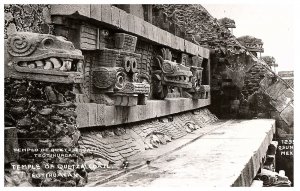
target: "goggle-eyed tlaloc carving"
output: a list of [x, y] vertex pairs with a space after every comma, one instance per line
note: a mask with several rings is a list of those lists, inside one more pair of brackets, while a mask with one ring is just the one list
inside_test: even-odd
[[[109, 97], [114, 100], [114, 105], [121, 106], [134, 106], [138, 104], [142, 105], [146, 104], [146, 98], [150, 90], [150, 86], [146, 80], [142, 78], [139, 72], [140, 69], [139, 64], [142, 55], [134, 53], [137, 40], [137, 37], [123, 33], [117, 33], [114, 35], [115, 39], [115, 48], [113, 49], [103, 48], [100, 53], [100, 62], [95, 63], [92, 72], [93, 85], [96, 87], [94, 90], [95, 97], [105, 96], [102, 94], [105, 94], [106, 100]], [[100, 104], [102, 103], [102, 99], [98, 99]]]
[[25, 79], [61, 83], [82, 83], [83, 79], [83, 58], [81, 51], [76, 49], [70, 41], [68, 41], [63, 37], [44, 34], [25, 32], [18, 32], [10, 35], [5, 45], [6, 50], [5, 55], [5, 77], [20, 79]]

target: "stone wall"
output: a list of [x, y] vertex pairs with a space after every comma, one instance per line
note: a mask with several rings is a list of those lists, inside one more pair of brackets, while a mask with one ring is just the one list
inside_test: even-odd
[[256, 64], [250, 68], [246, 73], [244, 81], [244, 85], [242, 89], [242, 92], [246, 99], [259, 89], [259, 85], [261, 81], [268, 72], [268, 70], [263, 66], [259, 64]]
[[[26, 149], [31, 151], [19, 152], [19, 157], [14, 160], [8, 160], [5, 166], [5, 186], [83, 186], [86, 181], [87, 175], [84, 169], [80, 168], [69, 170], [56, 168], [59, 165], [65, 164], [70, 165], [83, 164], [83, 159], [78, 150], [78, 141], [81, 133], [77, 130], [75, 108], [75, 95], [72, 93], [73, 89], [73, 85], [64, 85], [56, 83], [34, 81], [28, 80], [18, 80], [7, 78], [5, 80], [5, 127], [16, 127], [19, 149]], [[50, 9], [50, 5], [5, 5], [5, 23], [4, 28], [5, 38], [16, 32], [33, 32], [45, 34], [53, 34], [53, 27], [51, 24]], [[52, 177], [42, 176], [48, 173], [57, 175], [61, 173], [73, 175], [66, 177]], [[21, 168], [16, 169], [17, 165], [31, 165], [34, 167], [25, 169]], [[66, 155], [71, 156], [66, 158], [62, 157], [55, 157], [55, 154]], [[56, 153], [51, 149], [62, 149]], [[54, 168], [46, 168], [50, 165], [54, 165]], [[14, 152], [14, 150], [5, 150], [8, 152]], [[45, 157], [38, 154], [43, 154], [50, 157]], [[9, 140], [6, 145], [11, 145]], [[10, 155], [10, 153], [5, 153], [5, 155]]]
[[279, 71], [278, 74], [281, 78], [285, 80], [293, 89], [294, 85], [294, 71]]
[[[200, 45], [211, 49], [211, 95], [212, 103], [210, 107], [211, 111], [220, 118], [275, 118], [277, 131], [276, 135], [276, 139], [290, 139], [293, 135], [293, 122], [294, 118], [293, 113], [293, 83], [284, 81], [281, 77], [273, 73], [265, 62], [256, 58], [256, 55], [251, 52], [247, 51], [247, 48], [240, 44], [232, 34], [214, 18], [200, 5], [180, 5], [155, 5], [154, 8], [163, 10], [169, 20], [179, 26], [185, 34], [185, 38]], [[287, 175], [293, 182], [293, 157], [289, 156], [285, 158], [281, 156], [277, 158], [279, 164], [276, 168], [286, 170]]]
[[181, 138], [199, 128], [203, 128], [210, 123], [214, 122], [218, 119], [207, 109], [200, 109], [192, 112], [186, 112], [162, 118], [153, 119], [147, 121], [120, 125], [103, 129], [101, 128], [86, 129], [88, 130], [81, 129], [82, 133], [82, 138], [80, 141], [80, 146], [82, 149], [90, 151], [85, 154], [86, 161], [92, 160], [93, 161], [98, 161], [98, 166], [100, 165], [99, 162], [103, 165], [110, 164], [114, 164], [118, 166], [129, 157], [149, 149], [154, 149], [160, 146], [168, 143], [175, 139]]
[[[54, 16], [61, 13], [62, 9], [69, 16], [79, 9], [79, 14], [81, 19], [91, 18], [108, 24], [115, 30], [120, 29], [135, 34], [139, 37], [137, 42], [136, 53], [141, 55], [140, 74], [148, 76], [153, 66], [153, 57], [158, 51], [157, 44], [161, 47], [167, 46], [173, 48], [174, 59], [179, 62], [182, 58], [181, 52], [185, 52], [192, 55], [201, 54], [208, 58], [206, 51], [201, 46], [210, 48], [211, 62], [212, 104], [211, 109], [218, 117], [227, 118], [276, 118], [277, 138], [284, 138], [289, 135], [293, 135], [293, 88], [287, 84], [279, 77], [272, 73], [265, 64], [257, 59], [240, 44], [236, 40], [229, 30], [222, 26], [200, 5], [154, 5], [153, 24], [170, 32], [166, 32], [143, 21], [144, 15], [142, 6], [138, 5], [137, 15], [141, 18], [136, 17], [109, 5], [97, 5], [65, 6], [65, 11], [62, 6], [55, 5]], [[15, 126], [17, 130], [17, 136], [24, 138], [19, 141], [20, 148], [37, 148], [41, 147], [54, 148], [62, 146], [69, 148], [78, 148], [78, 140], [80, 136], [74, 114], [76, 107], [75, 102], [90, 102], [91, 82], [89, 74], [95, 53], [83, 52], [86, 57], [85, 68], [85, 82], [81, 88], [84, 98], [79, 100], [71, 93], [72, 87], [53, 83], [6, 79], [5, 86], [5, 120], [6, 126]], [[96, 150], [95, 154], [89, 153], [87, 157], [97, 157], [113, 163], [122, 161], [127, 157], [147, 149], [164, 144], [170, 139], [182, 137], [196, 126], [201, 126], [206, 115], [216, 119], [206, 109], [197, 114], [180, 114], [168, 119], [153, 120], [139, 124], [133, 124], [87, 132], [83, 131], [84, 135], [79, 144], [83, 147], [89, 147]], [[5, 5], [5, 38], [17, 31], [23, 31], [52, 34], [54, 28], [51, 23], [50, 5]], [[79, 170], [69, 172], [81, 175], [74, 181], [69, 178], [59, 179], [47, 179], [39, 178], [29, 180], [32, 184], [40, 186], [78, 186], [83, 185], [86, 177], [85, 171]], [[32, 153], [19, 156], [18, 162], [24, 164], [28, 162], [37, 162], [42, 165], [46, 162], [62, 162], [33, 158]], [[100, 116], [95, 116], [101, 106], [91, 103], [94, 107], [87, 106], [87, 119], [92, 117], [96, 122]], [[74, 151], [74, 158], [66, 162], [83, 164], [83, 157], [78, 153]], [[20, 185], [20, 181], [12, 180], [12, 170], [6, 177], [6, 184], [11, 185]], [[33, 175], [34, 171], [18, 172], [26, 177], [26, 173]], [[289, 165], [288, 175], [291, 180], [292, 171]], [[87, 122], [88, 126], [97, 126], [97, 124], [90, 125], [89, 119]], [[32, 136], [40, 140], [30, 140]], [[82, 122], [86, 116], [80, 116]], [[65, 23], [55, 23], [60, 26]], [[26, 93], [31, 94], [27, 99]], [[97, 147], [93, 142], [97, 141]], [[21, 180], [26, 181], [27, 177]]]
[[151, 78], [150, 74], [151, 68], [153, 65], [153, 60], [155, 56], [155, 51], [154, 51], [156, 47], [153, 45], [140, 40], [138, 40], [137, 43], [136, 52], [137, 54], [141, 54], [140, 66], [139, 70], [141, 75], [145, 76], [148, 80], [149, 78], [149, 83], [151, 83]]
[[[27, 149], [32, 151], [24, 152], [20, 152], [19, 157], [17, 161], [10, 161], [11, 165], [28, 165], [39, 166], [39, 168], [25, 170], [30, 183], [36, 186], [84, 186], [86, 175], [84, 169], [75, 169], [69, 170], [56, 168], [60, 164], [66, 164], [70, 165], [79, 164], [83, 164], [83, 159], [78, 151], [78, 141], [80, 137], [80, 133], [77, 129], [76, 122], [76, 115], [74, 111], [77, 106], [73, 104], [75, 99], [75, 95], [71, 93], [72, 86], [25, 80], [6, 79], [5, 84], [5, 126], [13, 126], [17, 128], [17, 133], [19, 149]], [[72, 176], [67, 178], [60, 176], [56, 178], [43, 177], [43, 174], [64, 174], [67, 172], [76, 176], [75, 180]], [[12, 182], [7, 181], [7, 184], [13, 184], [18, 187], [18, 181], [12, 178]], [[14, 166], [7, 175], [8, 179], [16, 170]], [[69, 157], [57, 157], [54, 155], [66, 155]], [[53, 164], [56, 167], [50, 168], [46, 167]], [[13, 149], [9, 152], [15, 152]], [[60, 151], [52, 151], [57, 149]]]
[[4, 13], [5, 11], [4, 17], [5, 21], [4, 26], [4, 37], [7, 38], [7, 35], [19, 31], [33, 32], [45, 34], [52, 34], [53, 30], [53, 26], [51, 25], [50, 6], [51, 5], [41, 5], [35, 4], [37, 5], [25, 4], [8, 4], [4, 6]]

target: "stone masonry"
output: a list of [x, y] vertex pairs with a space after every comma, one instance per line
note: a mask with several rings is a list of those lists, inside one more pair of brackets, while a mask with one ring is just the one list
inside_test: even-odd
[[[76, 115], [73, 110], [76, 108], [75, 101], [75, 95], [72, 94], [73, 86], [63, 85], [57, 83], [33, 81], [24, 79], [18, 80], [11, 78], [5, 78], [5, 126], [10, 127], [16, 127], [17, 131], [18, 145], [19, 149], [28, 149], [36, 152], [22, 152], [14, 161], [10, 161], [6, 166], [5, 182], [6, 186], [82, 186], [85, 184], [87, 175], [84, 169], [70, 170], [67, 172], [74, 175], [78, 178], [66, 177], [51, 178], [34, 176], [36, 174], [45, 174], [53, 172], [59, 173], [65, 169], [50, 168], [50, 170], [44, 166], [63, 164], [83, 164], [83, 159], [80, 153], [75, 149], [79, 147], [77, 142], [80, 137], [80, 133], [77, 128], [76, 123]], [[44, 34], [51, 34], [53, 29], [51, 22], [50, 9], [50, 5], [5, 5], [5, 39], [14, 33], [19, 31], [26, 32], [34, 32]], [[68, 148], [70, 151], [62, 151], [58, 154], [66, 154], [73, 157], [68, 158], [54, 157], [50, 158], [38, 157], [34, 154], [56, 154], [50, 151], [55, 148]], [[24, 170], [13, 170], [11, 166], [22, 165], [29, 165], [38, 165], [39, 168], [28, 169]], [[41, 149], [48, 150], [48, 152], [40, 153]]]
[[[5, 186], [84, 186], [88, 175], [85, 168], [68, 169], [46, 168], [49, 164], [87, 165], [92, 163], [103, 165], [111, 164], [120, 165], [129, 157], [150, 149], [154, 149], [186, 135], [220, 118], [276, 118], [276, 140], [293, 138], [294, 128], [294, 88], [272, 71], [265, 61], [258, 59], [254, 50], [249, 48], [248, 44], [241, 44], [229, 29], [235, 24], [233, 20], [227, 18], [219, 21], [213, 17], [200, 5], [182, 5], [178, 4], [160, 5], [70, 5], [5, 5], [5, 23], [4, 32], [7, 45], [13, 45], [8, 39], [16, 32], [26, 32], [57, 35], [59, 40], [69, 44], [80, 56], [76, 55], [76, 62], [84, 58], [84, 62], [75, 63], [67, 59], [60, 66], [57, 58], [50, 62], [46, 59], [42, 62], [24, 61], [25, 54], [32, 55], [35, 45], [23, 52], [18, 50], [20, 37], [16, 36], [16, 55], [11, 48], [6, 48], [9, 56], [18, 57], [17, 61], [4, 63], [11, 68], [16, 68], [5, 80], [5, 118], [6, 136], [17, 138], [17, 142], [7, 142], [6, 152], [17, 145], [21, 149], [54, 149], [65, 148], [59, 154], [69, 154], [73, 157], [40, 158], [36, 156], [37, 152], [28, 152], [15, 154], [6, 153]], [[284, 169], [287, 174], [282, 176], [285, 182], [287, 176], [293, 183], [293, 156], [283, 157], [274, 151], [263, 167], [272, 171]], [[40, 169], [12, 170], [12, 165], [29, 164], [41, 165]], [[35, 174], [52, 173], [70, 173], [73, 177], [34, 177]], [[60, 72], [39, 71], [41, 63], [44, 68], [63, 66]], [[188, 82], [191, 87], [180, 87], [181, 82]], [[166, 71], [171, 71], [169, 76], [160, 75]], [[37, 67], [37, 72], [25, 73]], [[261, 39], [258, 46], [263, 51]], [[269, 178], [263, 185], [270, 185]], [[50, 45], [45, 40], [43, 46]], [[158, 96], [152, 96], [155, 90]], [[137, 98], [137, 91], [142, 95]], [[45, 79], [42, 75], [51, 76]], [[16, 71], [22, 74], [14, 75]], [[56, 154], [50, 151], [46, 154]], [[51, 39], [58, 38], [51, 35]], [[166, 64], [162, 70], [162, 63]], [[110, 86], [106, 88], [108, 80]], [[78, 150], [85, 150], [84, 154]], [[170, 83], [164, 84], [168, 79]]]

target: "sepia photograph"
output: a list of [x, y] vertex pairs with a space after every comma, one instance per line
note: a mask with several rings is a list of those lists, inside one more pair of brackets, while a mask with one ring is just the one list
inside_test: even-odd
[[3, 171], [4, 187], [171, 187], [175, 188], [202, 187], [222, 188], [235, 187], [294, 187], [294, 69], [296, 53], [293, 49], [295, 38], [295, 9], [290, 1], [279, 3], [221, 3], [175, 4], [110, 4], [100, 0], [97, 4], [52, 4], [42, 4], [3, 4], [4, 10], [4, 44], [3, 100], [3, 143], [4, 162]]

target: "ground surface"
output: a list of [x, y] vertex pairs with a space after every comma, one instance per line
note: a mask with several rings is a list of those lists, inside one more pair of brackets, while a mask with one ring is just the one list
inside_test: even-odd
[[[206, 186], [210, 187], [249, 186], [257, 172], [261, 163], [261, 159], [263, 158], [272, 139], [275, 127], [274, 120], [258, 119], [260, 120], [229, 121], [213, 125], [209, 127], [206, 133], [190, 135], [186, 136], [185, 142], [182, 140], [177, 143], [169, 143], [167, 148], [157, 151], [163, 156], [155, 159], [154, 154], [155, 150], [148, 152], [148, 157], [151, 161], [149, 165], [144, 165], [121, 176], [118, 175], [102, 184], [95, 183], [94, 186], [177, 186]], [[142, 155], [136, 156], [137, 165], [143, 160], [147, 160], [147, 152]], [[173, 146], [173, 152], [167, 152], [168, 148]], [[174, 151], [174, 147], [179, 148]], [[180, 144], [185, 146], [179, 146]]]

